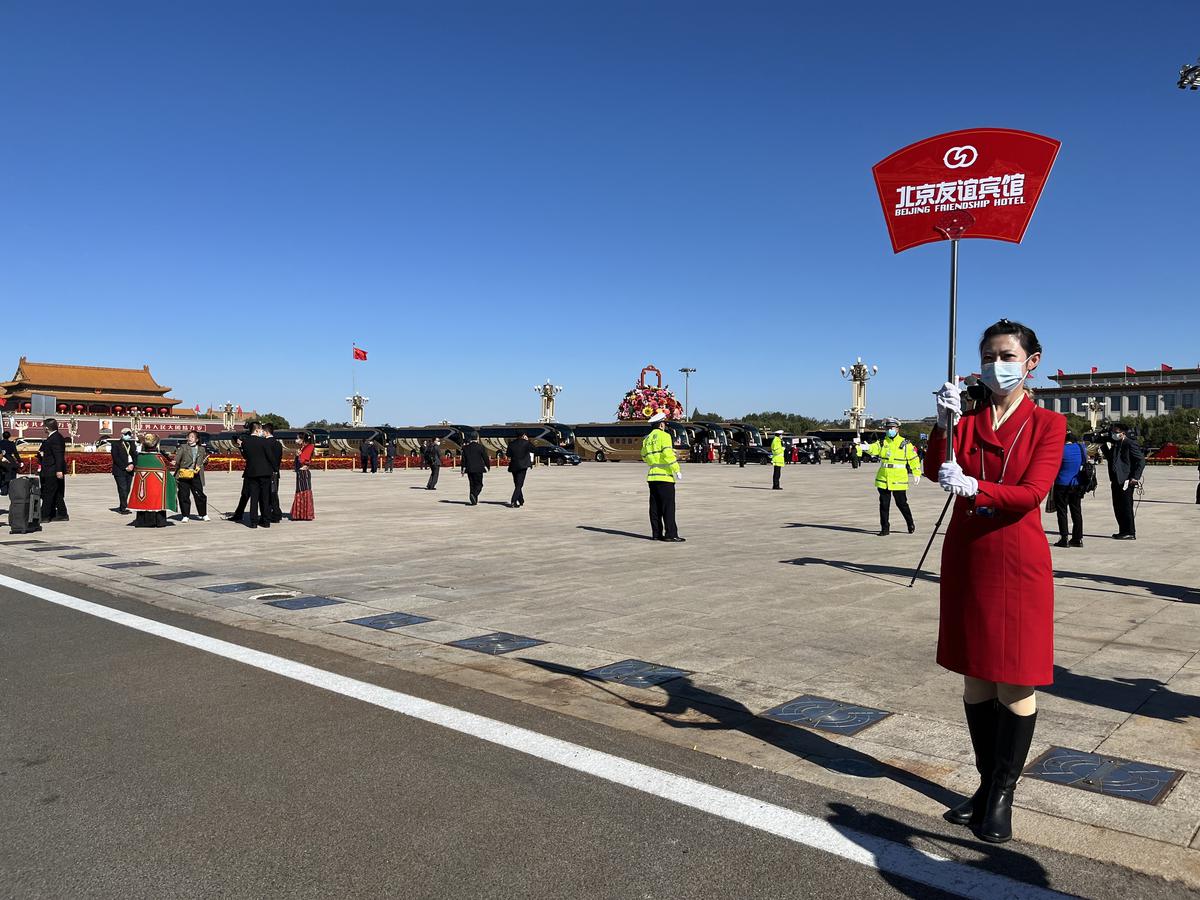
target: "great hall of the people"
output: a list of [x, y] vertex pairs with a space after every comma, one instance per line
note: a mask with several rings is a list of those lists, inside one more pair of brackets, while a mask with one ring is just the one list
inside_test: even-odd
[[1168, 414], [1177, 409], [1200, 409], [1200, 368], [1172, 368], [1160, 366], [1154, 370], [1129, 372], [1125, 370], [1089, 373], [1066, 373], [1050, 377], [1057, 387], [1037, 387], [1035, 394], [1038, 404], [1057, 412], [1088, 416], [1088, 399], [1094, 399], [1100, 403], [1099, 418], [1118, 419], [1125, 416], [1141, 416], [1147, 418]]

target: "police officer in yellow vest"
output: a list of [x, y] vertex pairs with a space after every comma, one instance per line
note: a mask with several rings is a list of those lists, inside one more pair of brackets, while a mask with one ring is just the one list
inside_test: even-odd
[[921, 479], [921, 464], [915, 447], [899, 435], [899, 422], [895, 419], [884, 419], [886, 432], [884, 437], [865, 447], [865, 452], [880, 459], [880, 466], [875, 481], [879, 495], [880, 537], [890, 534], [889, 519], [891, 500], [894, 495], [897, 506], [905, 520], [910, 534], [915, 532], [915, 525], [907, 500], [908, 479], [911, 472], [915, 484], [919, 484]]
[[770, 446], [771, 460], [773, 468], [773, 490], [781, 490], [780, 480], [783, 467], [785, 464], [784, 448], [782, 440], [783, 430], [775, 430]]
[[681, 470], [674, 451], [670, 434], [666, 430], [666, 416], [662, 413], [657, 413], [648, 420], [654, 425], [643, 441], [641, 452], [642, 459], [648, 465], [649, 511], [653, 539], [666, 542], [684, 542], [685, 538], [679, 537], [675, 516], [675, 482], [682, 479]]

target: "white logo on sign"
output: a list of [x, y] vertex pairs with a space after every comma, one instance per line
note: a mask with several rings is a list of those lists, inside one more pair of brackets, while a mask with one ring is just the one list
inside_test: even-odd
[[978, 156], [976, 148], [970, 145], [949, 148], [944, 157], [944, 163], [947, 168], [961, 168], [968, 167], [974, 164]]

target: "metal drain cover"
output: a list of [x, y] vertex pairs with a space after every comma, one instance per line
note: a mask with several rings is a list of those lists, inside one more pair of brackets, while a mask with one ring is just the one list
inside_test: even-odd
[[289, 599], [299, 596], [299, 591], [289, 591], [281, 592], [277, 591], [253, 595], [250, 600], [257, 602], [264, 602]]

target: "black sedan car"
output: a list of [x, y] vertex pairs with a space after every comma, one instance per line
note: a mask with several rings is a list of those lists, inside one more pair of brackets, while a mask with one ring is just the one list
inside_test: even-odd
[[533, 452], [536, 459], [546, 464], [565, 465], [581, 465], [581, 458], [578, 454], [556, 446], [548, 445], [542, 445], [533, 447]]

